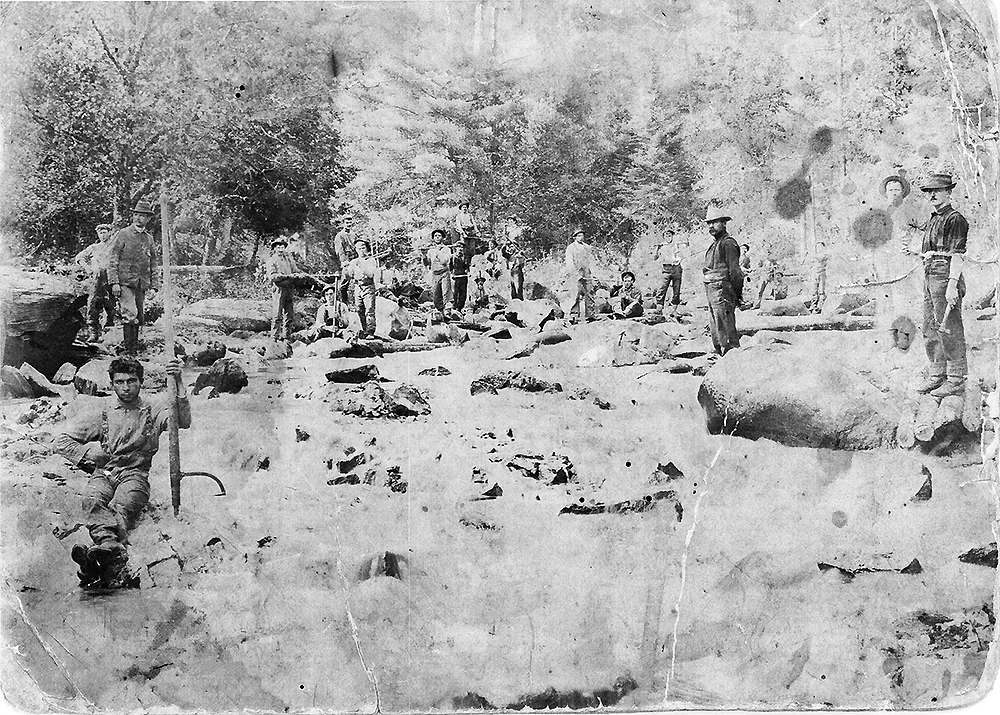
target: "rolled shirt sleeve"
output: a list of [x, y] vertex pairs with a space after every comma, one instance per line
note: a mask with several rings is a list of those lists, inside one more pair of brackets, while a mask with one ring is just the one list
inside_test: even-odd
[[99, 412], [91, 410], [85, 414], [71, 420], [67, 423], [62, 432], [55, 437], [53, 444], [57, 452], [68, 459], [73, 464], [79, 466], [83, 460], [86, 452], [86, 444], [100, 440], [101, 434], [101, 418]]
[[956, 211], [947, 217], [943, 230], [943, 245], [946, 252], [958, 254], [962, 254], [966, 253], [967, 238], [969, 230], [969, 225], [965, 217]]

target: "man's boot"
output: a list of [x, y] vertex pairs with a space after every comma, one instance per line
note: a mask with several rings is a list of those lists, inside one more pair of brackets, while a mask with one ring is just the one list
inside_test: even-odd
[[87, 553], [87, 559], [92, 568], [96, 569], [103, 584], [110, 584], [121, 573], [127, 560], [127, 553], [123, 545], [112, 538], [90, 547]]
[[945, 376], [942, 374], [933, 374], [926, 377], [920, 382], [916, 388], [916, 392], [919, 394], [927, 394], [941, 387], [945, 382]]
[[941, 385], [929, 393], [933, 397], [940, 399], [951, 396], [956, 396], [963, 395], [965, 390], [965, 377], [948, 377]]
[[89, 551], [88, 547], [78, 544], [73, 546], [71, 553], [71, 559], [81, 567], [78, 573], [79, 582], [81, 586], [89, 586], [99, 580], [100, 576], [100, 571], [96, 564], [90, 562], [89, 558]]
[[90, 327], [91, 331], [91, 342], [97, 343], [101, 341], [102, 337], [102, 331], [99, 323], [92, 323]]

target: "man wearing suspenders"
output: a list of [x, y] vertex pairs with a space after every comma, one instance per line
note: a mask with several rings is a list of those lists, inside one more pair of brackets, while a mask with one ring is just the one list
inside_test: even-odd
[[930, 362], [926, 377], [917, 388], [917, 392], [940, 398], [964, 394], [967, 371], [967, 356], [961, 308], [961, 301], [966, 291], [963, 269], [969, 225], [964, 216], [951, 206], [951, 195], [956, 183], [950, 174], [936, 173], [930, 175], [921, 186], [921, 191], [926, 194], [933, 208], [933, 212], [925, 227], [921, 253], [924, 263], [924, 312], [923, 331], [926, 353]]
[[[88, 586], [100, 581], [108, 582], [124, 567], [127, 557], [124, 546], [128, 532], [149, 499], [149, 472], [153, 457], [158, 450], [160, 434], [168, 428], [169, 400], [147, 400], [140, 396], [143, 374], [143, 365], [133, 358], [118, 358], [111, 362], [109, 373], [115, 396], [107, 398], [92, 410], [69, 422], [54, 443], [58, 452], [91, 476], [83, 495], [85, 518], [94, 546], [74, 546], [72, 556], [79, 565], [81, 585]], [[190, 405], [181, 377], [181, 361], [175, 357], [167, 363], [166, 372], [177, 384], [178, 403], [177, 418], [179, 428], [188, 428], [191, 423]]]

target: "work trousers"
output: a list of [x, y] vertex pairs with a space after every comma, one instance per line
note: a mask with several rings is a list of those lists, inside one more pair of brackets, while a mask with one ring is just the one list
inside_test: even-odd
[[97, 275], [92, 277], [88, 299], [87, 313], [90, 326], [96, 330], [100, 328], [102, 312], [106, 314], [106, 325], [112, 324], [114, 320], [114, 298], [109, 285], [106, 271], [100, 271]]
[[450, 272], [445, 271], [440, 273], [432, 273], [432, 288], [433, 300], [435, 307], [438, 311], [443, 313], [447, 304], [451, 303], [453, 295], [452, 288], [452, 281]]
[[739, 347], [739, 337], [736, 325], [736, 299], [731, 284], [725, 280], [706, 280], [705, 284], [708, 301], [710, 328], [714, 348], [719, 355], [723, 355], [731, 349]]
[[518, 266], [514, 266], [510, 269], [511, 289], [511, 299], [523, 299], [524, 293], [524, 278], [523, 267]]
[[355, 284], [354, 294], [355, 302], [355, 307], [358, 313], [362, 334], [366, 336], [370, 336], [374, 335], [376, 328], [376, 315], [375, 310], [376, 294], [374, 285], [370, 284]]
[[953, 378], [964, 378], [967, 373], [967, 351], [960, 303], [966, 292], [964, 276], [958, 282], [958, 302], [952, 306], [942, 331], [941, 325], [947, 311], [947, 301], [945, 297], [950, 271], [950, 258], [946, 256], [935, 256], [925, 262], [923, 333], [926, 353], [930, 364], [930, 375], [936, 377], [944, 375]]
[[143, 325], [143, 313], [145, 292], [139, 288], [122, 285], [118, 306], [122, 324]]
[[83, 495], [83, 507], [89, 533], [96, 545], [108, 541], [124, 541], [128, 531], [133, 526], [136, 519], [149, 500], [149, 489], [148, 474], [138, 471], [127, 471], [116, 475], [103, 473], [99, 470], [89, 480]]
[[570, 319], [575, 310], [581, 320], [590, 320], [594, 315], [594, 302], [591, 287], [591, 278], [580, 277], [570, 281], [570, 289], [569, 308], [566, 312], [566, 318]]
[[821, 270], [815, 274], [813, 284], [813, 306], [815, 310], [821, 310], [826, 299], [827, 274], [825, 270]]
[[453, 303], [456, 310], [461, 312], [464, 308], [467, 298], [468, 280], [468, 276], [455, 276], [453, 279]]
[[293, 317], [293, 288], [289, 286], [274, 286], [272, 297], [272, 340], [289, 340], [291, 336]]
[[663, 265], [662, 282], [656, 293], [656, 304], [659, 306], [665, 306], [668, 293], [672, 291], [671, 304], [676, 306], [680, 304], [680, 297], [682, 277], [682, 266], [678, 264], [676, 265]]
[[632, 318], [641, 317], [644, 313], [643, 305], [639, 300], [627, 306], [624, 310], [617, 310], [614, 314], [626, 318]]

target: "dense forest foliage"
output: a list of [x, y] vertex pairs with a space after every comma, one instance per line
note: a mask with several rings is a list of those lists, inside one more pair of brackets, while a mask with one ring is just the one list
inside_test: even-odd
[[729, 207], [737, 233], [772, 255], [806, 257], [820, 238], [849, 251], [862, 250], [851, 232], [858, 215], [879, 202], [882, 177], [899, 171], [912, 180], [928, 169], [952, 171], [961, 179], [956, 196], [987, 245], [993, 243], [997, 144], [986, 136], [996, 125], [997, 99], [990, 72], [996, 47], [989, 14], [979, 0], [964, 5], [938, 0], [602, 0], [481, 0], [477, 2], [277, 3], [8, 3], [2, 8], [3, 236], [8, 251], [40, 257], [67, 255], [91, 241], [96, 223], [127, 220], [130, 204], [166, 191], [176, 213], [175, 259], [182, 263], [246, 263], [257, 255], [267, 236], [301, 232], [315, 262], [329, 261], [331, 237], [347, 219], [400, 257], [434, 227], [451, 224], [458, 202], [469, 201], [484, 233], [498, 232], [509, 217], [528, 230], [528, 250], [536, 258], [564, 246], [576, 225], [586, 228], [597, 244], [626, 251], [654, 221], [694, 228], [709, 201]]

